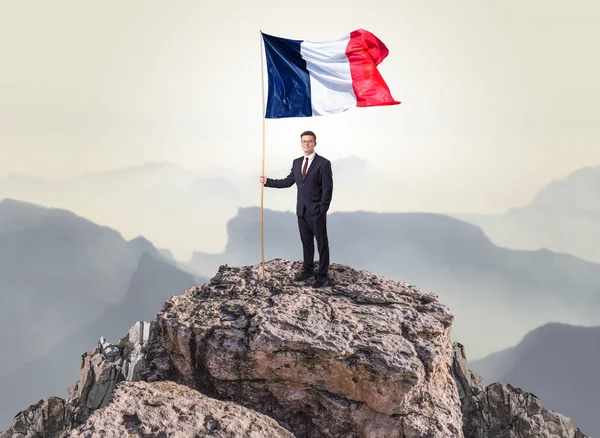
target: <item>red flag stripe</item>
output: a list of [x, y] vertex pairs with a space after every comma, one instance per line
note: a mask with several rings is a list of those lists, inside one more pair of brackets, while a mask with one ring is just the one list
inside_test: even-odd
[[369, 31], [360, 29], [352, 32], [346, 50], [346, 55], [349, 61], [352, 80], [352, 84], [357, 101], [357, 106], [362, 107], [388, 105], [393, 105], [401, 103], [393, 98], [387, 85], [378, 70], [377, 65], [383, 61], [389, 52], [385, 44]]

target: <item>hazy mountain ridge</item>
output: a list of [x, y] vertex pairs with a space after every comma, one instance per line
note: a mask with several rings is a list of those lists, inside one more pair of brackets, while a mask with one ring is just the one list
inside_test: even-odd
[[519, 343], [515, 346], [470, 362], [470, 368], [482, 376], [485, 383], [496, 382], [510, 383], [534, 394], [544, 401], [545, 406], [568, 415], [576, 415], [579, 426], [592, 436], [600, 436], [600, 420], [597, 415], [600, 404], [600, 382], [597, 377], [597, 369], [600, 362], [600, 326], [588, 327], [555, 323], [549, 323], [528, 332]]
[[[14, 414], [15, 405], [3, 408], [8, 397], [17, 390], [23, 396], [41, 391], [53, 384], [62, 387], [73, 378], [74, 368], [66, 381], [59, 376], [45, 386], [26, 383], [40, 376], [53, 375], [52, 367], [61, 368], [66, 357], [77, 358], [81, 351], [103, 335], [120, 333], [128, 327], [132, 318], [152, 318], [157, 307], [169, 297], [173, 287], [184, 289], [205, 280], [193, 276], [179, 269], [173, 260], [166, 260], [149, 241], [141, 236], [128, 242], [116, 231], [106, 227], [101, 227], [68, 211], [46, 208], [14, 200], [2, 200], [0, 204], [0, 333], [0, 350], [6, 352], [0, 365], [0, 386], [19, 384], [11, 390], [0, 389], [0, 415]], [[35, 372], [28, 373], [33, 362]], [[48, 396], [47, 392], [35, 396]]]
[[[260, 201], [260, 187], [257, 176], [246, 171], [220, 168], [201, 170], [184, 169], [172, 163], [151, 163], [57, 181], [51, 181], [23, 175], [0, 178], [0, 197], [11, 197], [49, 206], [56, 206], [78, 212], [96, 223], [105, 224], [132, 238], [140, 234], [145, 236], [160, 247], [169, 248], [177, 259], [186, 261], [191, 253], [200, 249], [208, 253], [222, 252], [228, 238], [223, 224], [236, 214], [238, 208], [258, 205]], [[537, 194], [529, 205], [513, 208], [501, 215], [469, 214], [447, 214], [459, 219], [476, 224], [498, 245], [516, 249], [535, 250], [543, 248], [571, 254], [590, 261], [600, 262], [600, 205], [600, 166], [590, 166], [575, 171], [563, 180], [551, 182]], [[331, 211], [386, 211], [396, 198], [399, 212], [406, 196], [413, 196], [407, 184], [400, 184], [371, 169], [365, 160], [352, 157], [333, 162], [335, 193]], [[295, 201], [295, 190], [267, 190], [265, 194], [265, 206], [274, 210], [291, 211]], [[393, 193], [373, 191], [363, 181], [376, 180], [383, 186], [396, 187]], [[265, 171], [269, 177], [283, 178], [290, 172], [288, 167]]]
[[[139, 251], [130, 245], [115, 231], [105, 227], [99, 227], [87, 220], [61, 210], [45, 209], [22, 202], [5, 200], [0, 202], [0, 289], [0, 312], [2, 324], [11, 327], [21, 338], [10, 336], [3, 339], [3, 347], [21, 353], [8, 356], [1, 364], [0, 374], [20, 364], [19, 359], [28, 354], [33, 355], [41, 353], [51, 347], [53, 343], [87, 321], [100, 315], [104, 308], [121, 300], [126, 294], [130, 278], [137, 266], [140, 255]], [[85, 315], [77, 310], [82, 308], [88, 309]], [[41, 326], [45, 336], [39, 336]]]
[[521, 249], [530, 249], [547, 248], [555, 251], [568, 253], [593, 262], [600, 262], [600, 166], [588, 166], [575, 171], [562, 180], [553, 181], [540, 190], [531, 203], [523, 207], [513, 208], [502, 214], [494, 215], [468, 214], [454, 214], [453, 216], [480, 226], [495, 243], [502, 246]]
[[571, 173], [565, 179], [552, 181], [540, 191], [535, 197], [532, 203], [555, 208], [572, 209], [585, 212], [600, 214], [600, 198], [597, 196], [600, 191], [600, 166], [586, 166]]
[[[150, 163], [57, 181], [21, 175], [0, 178], [0, 197], [11, 197], [49, 206], [55, 206], [75, 211], [97, 223], [108, 225], [130, 238], [142, 234], [160, 247], [169, 248], [177, 259], [186, 260], [192, 252], [200, 250], [209, 253], [221, 253], [227, 241], [227, 234], [222, 224], [235, 215], [238, 208], [259, 205], [260, 189], [256, 176], [247, 171], [221, 168], [202, 170], [184, 169], [172, 163]], [[534, 250], [544, 248], [571, 254], [590, 261], [600, 262], [600, 205], [600, 166], [589, 166], [575, 171], [563, 180], [553, 181], [540, 190], [529, 205], [513, 208], [501, 215], [469, 214], [447, 214], [478, 225], [497, 245], [518, 249]], [[365, 160], [352, 157], [333, 162], [335, 193], [331, 211], [386, 211], [395, 199], [400, 211], [405, 196], [414, 196], [407, 182], [399, 184], [370, 168]], [[273, 210], [292, 211], [296, 191], [291, 190], [265, 190], [265, 206]], [[380, 185], [396, 188], [393, 193], [373, 191], [363, 182], [376, 179]], [[289, 168], [266, 169], [267, 176], [283, 179], [289, 172]]]
[[[14, 198], [50, 207], [58, 207], [74, 211], [97, 223], [119, 230], [127, 239], [141, 234], [160, 247], [168, 248], [178, 260], [188, 260], [194, 251], [221, 252], [226, 244], [227, 236], [224, 224], [235, 215], [238, 208], [260, 205], [261, 191], [257, 172], [253, 174], [244, 169], [239, 170], [219, 168], [204, 170], [190, 170], [168, 163], [148, 163], [95, 174], [85, 175], [58, 181], [52, 181], [22, 175], [0, 178], [0, 198]], [[364, 180], [376, 178], [382, 184], [393, 184], [386, 176], [372, 170], [364, 160], [352, 157], [333, 162], [335, 183], [335, 203], [332, 211], [355, 211], [358, 199], [363, 210], [380, 210], [389, 204], [391, 194], [377, 194], [364, 185]], [[295, 190], [267, 190], [265, 192], [265, 205], [272, 209], [291, 210], [295, 197]], [[287, 165], [279, 169], [267, 169], [265, 173], [272, 178], [283, 178], [289, 174], [290, 169]], [[404, 189], [400, 186], [395, 196], [401, 201]]]
[[0, 198], [14, 198], [50, 207], [58, 207], [74, 211], [92, 221], [118, 230], [129, 239], [142, 234], [160, 247], [167, 247], [176, 253], [182, 246], [190, 251], [199, 247], [214, 248], [224, 237], [223, 223], [235, 213], [235, 209], [242, 201], [238, 188], [222, 178], [205, 178], [201, 172], [188, 170], [166, 163], [148, 163], [141, 166], [136, 166], [56, 181], [47, 181], [36, 178], [29, 180], [25, 177], [0, 178]]

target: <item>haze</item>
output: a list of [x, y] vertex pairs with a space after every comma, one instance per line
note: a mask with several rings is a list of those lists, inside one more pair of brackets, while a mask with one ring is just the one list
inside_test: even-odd
[[[425, 2], [376, 1], [363, 3], [309, 1], [298, 4], [265, 1], [205, 2], [182, 0], [172, 7], [161, 1], [89, 2], [63, 0], [51, 2], [0, 2], [0, 175], [21, 174], [60, 179], [155, 161], [172, 163], [188, 169], [232, 168], [259, 176], [262, 157], [261, 45], [259, 30], [292, 39], [333, 40], [356, 28], [367, 28], [385, 42], [391, 53], [379, 67], [400, 106], [351, 110], [341, 115], [316, 118], [268, 120], [266, 174], [289, 168], [292, 159], [300, 154], [297, 134], [307, 128], [319, 133], [317, 151], [333, 161], [353, 156], [364, 159], [377, 175], [383, 175], [409, 195], [380, 206], [378, 211], [498, 212], [527, 203], [542, 186], [583, 166], [600, 164], [600, 113], [596, 108], [600, 97], [600, 59], [594, 55], [600, 36], [600, 2], [589, 0], [567, 3], [558, 0]], [[376, 177], [363, 182], [368, 189], [382, 190]], [[256, 196], [246, 203], [260, 204], [260, 189], [257, 183]]]

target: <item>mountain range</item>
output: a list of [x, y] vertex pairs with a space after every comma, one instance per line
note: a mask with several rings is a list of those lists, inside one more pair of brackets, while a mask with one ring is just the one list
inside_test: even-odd
[[553, 181], [539, 191], [529, 205], [513, 208], [504, 213], [494, 215], [472, 214], [454, 214], [453, 216], [480, 226], [495, 244], [516, 249], [536, 249], [545, 248], [558, 252], [568, 253], [589, 261], [600, 263], [600, 166], [588, 166], [575, 171], [562, 180]]
[[[260, 190], [255, 176], [225, 169], [197, 172], [162, 163], [150, 164], [62, 181], [50, 181], [24, 176], [0, 178], [0, 198], [9, 195], [41, 204], [5, 199], [0, 203], [0, 347], [5, 353], [0, 364], [0, 424], [5, 423], [28, 402], [62, 392], [78, 373], [72, 360], [102, 336], [118, 337], [132, 320], [150, 320], [171, 291], [203, 283], [223, 264], [242, 266], [261, 262], [260, 211], [250, 203]], [[336, 207], [328, 218], [332, 262], [378, 272], [395, 279], [410, 282], [438, 295], [456, 317], [452, 337], [468, 347], [472, 367], [489, 383], [502, 380], [539, 395], [549, 407], [575, 417], [586, 431], [599, 431], [595, 418], [598, 388], [589, 384], [597, 359], [592, 353], [598, 340], [600, 296], [600, 230], [600, 167], [586, 167], [542, 189], [530, 204], [498, 215], [451, 215], [427, 213], [374, 213], [365, 210], [378, 209], [382, 200], [371, 196], [360, 180], [373, 174], [364, 161], [352, 158], [336, 163]], [[271, 191], [267, 193], [269, 209], [264, 211], [266, 258], [301, 259], [301, 248], [295, 216], [290, 211], [295, 201], [295, 190]], [[176, 260], [183, 252], [194, 249], [193, 256], [186, 263]], [[369, 199], [355, 212], [356, 198]]]
[[[132, 318], [141, 320], [153, 318], [159, 306], [170, 297], [174, 288], [182, 291], [206, 280], [179, 269], [174, 262], [160, 254], [150, 242], [141, 237], [127, 241], [117, 232], [106, 227], [101, 227], [69, 211], [46, 208], [18, 201], [4, 199], [0, 205], [0, 349], [3, 353], [0, 365], [0, 422], [6, 423], [22, 406], [19, 402], [48, 396], [63, 390], [78, 373], [77, 359], [88, 346], [97, 342], [100, 336], [119, 336], [128, 326]], [[63, 364], [73, 364], [70, 368]]]
[[[24, 175], [10, 175], [0, 179], [0, 198], [12, 198], [45, 206], [71, 210], [93, 222], [117, 230], [129, 239], [142, 235], [159, 247], [168, 248], [177, 260], [188, 260], [194, 251], [221, 252], [227, 241], [225, 223], [236, 214], [238, 207], [259, 206], [261, 195], [258, 173], [250, 174], [242, 170], [219, 168], [204, 170], [190, 170], [168, 163], [147, 163], [142, 165], [60, 180], [50, 180]], [[355, 210], [357, 196], [362, 199], [361, 208], [367, 210], [381, 210], [386, 202], [390, 203], [389, 194], [374, 194], [362, 181], [377, 177], [381, 184], [392, 184], [386, 177], [378, 174], [361, 159], [351, 157], [334, 162], [336, 185], [334, 210], [339, 211]], [[278, 210], [290, 210], [295, 198], [294, 190], [270, 190], [265, 193], [265, 205]], [[289, 168], [271, 169], [269, 174], [276, 178], [288, 176]], [[402, 197], [400, 191], [397, 195], [399, 201]]]

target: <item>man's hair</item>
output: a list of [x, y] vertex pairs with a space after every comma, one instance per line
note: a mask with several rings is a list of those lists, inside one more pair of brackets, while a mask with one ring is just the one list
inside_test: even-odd
[[301, 138], [306, 135], [307, 136], [312, 136], [315, 142], [317, 138], [315, 133], [312, 131], [304, 131], [300, 136]]

